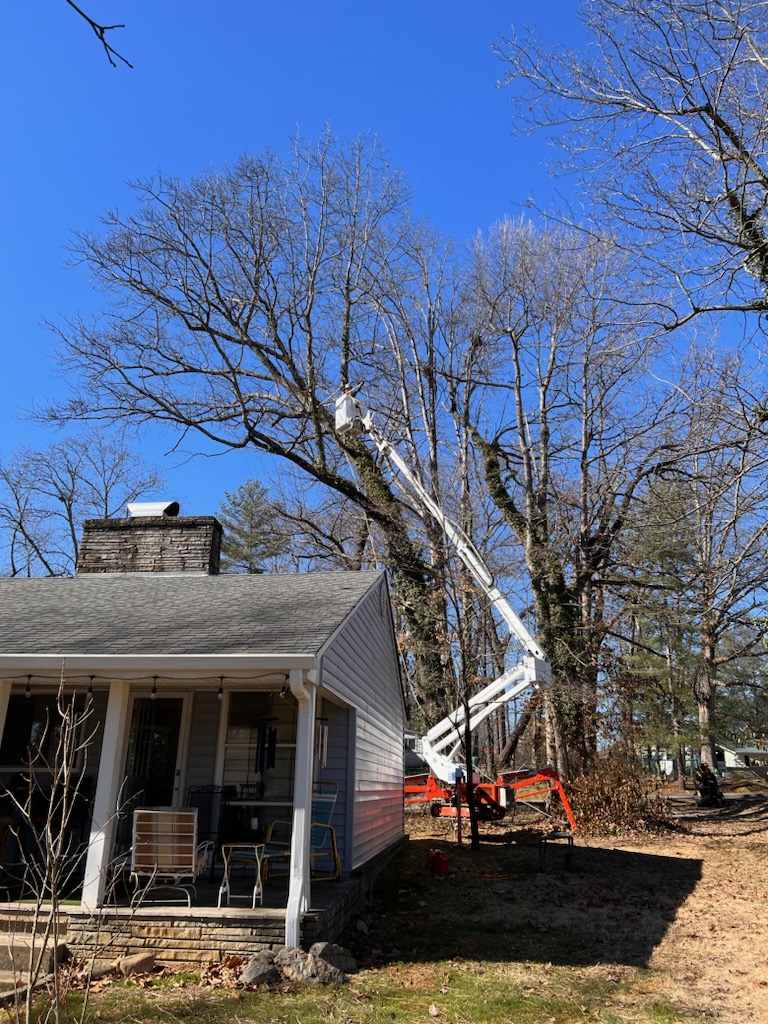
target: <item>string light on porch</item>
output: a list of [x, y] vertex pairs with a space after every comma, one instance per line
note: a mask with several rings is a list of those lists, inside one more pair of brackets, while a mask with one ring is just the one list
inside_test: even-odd
[[150, 700], [156, 700], [157, 696], [157, 689], [156, 684], [157, 676], [153, 676], [153, 684], [150, 696]]
[[87, 698], [90, 702], [93, 698], [93, 676], [89, 676], [89, 684], [87, 692]]
[[223, 676], [220, 677], [220, 684], [218, 690], [217, 697], [220, 702], [223, 698]]
[[[66, 675], [65, 682], [69, 684], [89, 685], [88, 689], [97, 679], [100, 683], [109, 684], [117, 678], [134, 685], [140, 685], [150, 680], [156, 681], [160, 676], [149, 676], [145, 674], [134, 674], [130, 673], [103, 675], [96, 674], [88, 675], [76, 673]], [[223, 676], [218, 677], [223, 691], [223, 681], [228, 678], [234, 685], [252, 683], [259, 686], [268, 685], [275, 686], [274, 673]], [[51, 675], [36, 671], [33, 676], [43, 685], [59, 684], [62, 679], [61, 671]], [[6, 677], [13, 682], [25, 682], [31, 691], [31, 674], [20, 674]], [[173, 675], [178, 682], [196, 683], [200, 681], [200, 675]], [[291, 692], [287, 681], [280, 691], [284, 696], [289, 696]], [[287, 678], [281, 674], [282, 678]]]
[[27, 675], [27, 681], [26, 685], [25, 694], [24, 694], [27, 699], [31, 698], [31, 675]]

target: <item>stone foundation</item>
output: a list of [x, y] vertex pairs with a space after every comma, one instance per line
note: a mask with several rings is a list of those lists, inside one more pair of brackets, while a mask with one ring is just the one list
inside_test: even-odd
[[283, 912], [272, 912], [268, 918], [257, 913], [250, 920], [229, 914], [222, 916], [222, 911], [210, 911], [204, 916], [187, 917], [154, 915], [145, 909], [129, 917], [112, 914], [97, 917], [76, 912], [68, 914], [67, 945], [75, 955], [109, 961], [152, 951], [158, 963], [177, 966], [218, 961], [231, 954], [250, 955], [261, 949], [272, 949], [284, 945], [285, 925]]
[[[179, 966], [219, 961], [232, 954], [249, 956], [260, 950], [281, 948], [285, 941], [285, 913], [283, 909], [240, 910], [233, 908], [149, 908], [145, 906], [132, 912], [127, 908], [95, 914], [68, 908], [66, 942], [74, 955], [106, 961], [152, 951], [159, 964]], [[367, 875], [329, 884], [326, 892], [321, 891], [317, 906], [310, 909], [302, 918], [301, 945], [306, 949], [319, 940], [335, 941], [362, 910], [370, 887], [370, 879]]]

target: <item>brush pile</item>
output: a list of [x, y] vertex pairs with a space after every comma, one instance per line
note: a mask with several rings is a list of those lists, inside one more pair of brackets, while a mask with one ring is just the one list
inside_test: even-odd
[[663, 830], [670, 827], [671, 817], [669, 808], [662, 796], [658, 782], [642, 773], [622, 755], [612, 752], [601, 757], [594, 772], [572, 781], [567, 788], [580, 833], [596, 835], [614, 835]]

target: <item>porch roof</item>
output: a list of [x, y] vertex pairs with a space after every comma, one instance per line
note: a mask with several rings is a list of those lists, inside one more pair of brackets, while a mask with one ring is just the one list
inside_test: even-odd
[[64, 578], [0, 578], [0, 668], [21, 656], [152, 656], [179, 657], [317, 655], [367, 592], [381, 580], [381, 572], [338, 572], [252, 575], [224, 574], [215, 576], [157, 573], [103, 573]]

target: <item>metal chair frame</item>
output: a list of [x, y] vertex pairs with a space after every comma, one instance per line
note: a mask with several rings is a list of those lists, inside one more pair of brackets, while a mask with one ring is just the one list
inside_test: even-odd
[[[156, 889], [165, 889], [180, 893], [187, 906], [191, 906], [192, 897], [196, 895], [195, 882], [205, 868], [214, 844], [209, 841], [198, 843], [198, 808], [136, 808], [133, 813], [133, 839], [131, 851], [130, 880], [137, 887], [130, 903], [145, 902], [149, 893]], [[163, 902], [183, 902], [179, 899]]]

